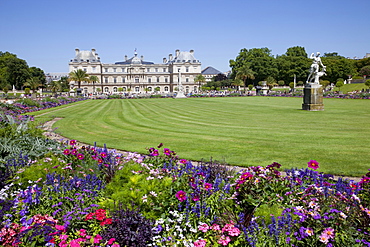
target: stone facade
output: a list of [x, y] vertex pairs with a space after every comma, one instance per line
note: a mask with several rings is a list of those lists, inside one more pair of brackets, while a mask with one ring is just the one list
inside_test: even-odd
[[99, 78], [99, 82], [93, 84], [84, 82], [80, 83], [84, 93], [102, 92], [110, 94], [120, 93], [120, 91], [134, 93], [138, 94], [155, 92], [164, 94], [176, 92], [179, 80], [181, 81], [185, 93], [195, 93], [199, 91], [197, 83], [194, 83], [194, 78], [201, 73], [201, 62], [195, 58], [193, 50], [187, 51], [175, 50], [175, 56], [169, 54], [168, 59], [163, 57], [163, 63], [157, 64], [150, 62], [144, 61], [143, 56], [139, 57], [135, 50], [134, 56], [129, 59], [126, 55], [124, 61], [110, 64], [101, 63], [100, 58], [94, 48], [90, 51], [76, 49], [75, 58], [70, 61], [69, 66], [69, 72], [81, 69], [85, 71], [89, 76], [94, 75]]

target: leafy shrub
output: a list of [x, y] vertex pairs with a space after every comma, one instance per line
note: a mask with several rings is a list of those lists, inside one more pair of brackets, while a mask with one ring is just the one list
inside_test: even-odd
[[124, 209], [121, 204], [118, 210], [111, 213], [112, 217], [112, 223], [106, 228], [102, 234], [102, 237], [106, 240], [113, 238], [122, 246], [128, 246], [145, 247], [150, 241], [154, 235], [153, 225], [154, 227], [154, 221], [145, 218], [139, 211], [139, 209]]
[[15, 102], [17, 103], [25, 105], [30, 107], [34, 106], [37, 107], [41, 107], [41, 105], [38, 101], [28, 98], [25, 98], [21, 99]]

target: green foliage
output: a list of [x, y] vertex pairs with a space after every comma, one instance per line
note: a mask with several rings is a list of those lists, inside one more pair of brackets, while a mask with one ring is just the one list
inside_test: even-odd
[[339, 88], [340, 91], [340, 88], [344, 86], [344, 82], [342, 81], [337, 81], [336, 86], [337, 87]]
[[271, 216], [273, 216], [277, 217], [281, 215], [283, 211], [283, 207], [281, 205], [275, 204], [263, 204], [259, 206], [258, 206], [254, 212], [254, 217], [258, 217], [257, 221], [260, 222], [264, 221], [267, 224], [271, 224]]
[[103, 193], [107, 200], [102, 203], [106, 207], [113, 209], [116, 202], [120, 202], [126, 205], [132, 205], [132, 203], [139, 206], [144, 215], [150, 218], [161, 215], [165, 209], [164, 204], [168, 202], [165, 198], [168, 198], [169, 189], [172, 183], [172, 178], [164, 175], [162, 179], [148, 179], [149, 175], [141, 165], [136, 163], [127, 163], [122, 169], [118, 171], [113, 179], [106, 187]]
[[365, 85], [370, 88], [370, 79], [369, 79], [365, 81]]
[[24, 99], [17, 100], [17, 104], [18, 103], [28, 106], [32, 107], [33, 106], [37, 107], [41, 107], [40, 103], [37, 101], [30, 98], [22, 98]]

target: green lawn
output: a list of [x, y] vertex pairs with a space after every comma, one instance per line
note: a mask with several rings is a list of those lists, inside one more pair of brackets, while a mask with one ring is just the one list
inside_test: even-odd
[[63, 117], [53, 126], [58, 128], [57, 132], [67, 137], [91, 144], [95, 142], [100, 146], [104, 144], [111, 148], [146, 153], [145, 148], [153, 147], [161, 143], [172, 150], [176, 151], [181, 158], [196, 160], [207, 160], [212, 159], [224, 161], [230, 164], [243, 166], [258, 165], [266, 166], [274, 162], [282, 164], [283, 168], [306, 167], [310, 158], [320, 162], [320, 171], [341, 175], [361, 176], [370, 168], [370, 112], [368, 100], [324, 99], [325, 111], [311, 112], [301, 110], [302, 98], [264, 97], [237, 97], [235, 98], [209, 98], [163, 99], [107, 100], [91, 100], [60, 109], [56, 108], [42, 116], [42, 118]]

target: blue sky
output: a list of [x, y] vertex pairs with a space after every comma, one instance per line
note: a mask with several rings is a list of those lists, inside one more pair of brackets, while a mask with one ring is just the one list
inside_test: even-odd
[[86, 51], [95, 48], [103, 63], [113, 63], [123, 60], [125, 55], [132, 56], [136, 47], [139, 56], [143, 55], [145, 60], [161, 64], [164, 57], [178, 49], [186, 51], [193, 49], [195, 57], [201, 61], [203, 68], [211, 66], [221, 71], [229, 71], [229, 60], [234, 59], [242, 48], [255, 48], [268, 47], [274, 56], [284, 54], [289, 47], [303, 46], [308, 54], [318, 51], [322, 53], [336, 52], [345, 57], [364, 57], [366, 53], [370, 53], [370, 16], [367, 12], [370, 8], [370, 1], [366, 0], [254, 0], [171, 0], [106, 0], [102, 1], [92, 0], [0, 0], [0, 51], [8, 51], [27, 61], [29, 66], [36, 66], [47, 72], [68, 72], [68, 62], [75, 57], [75, 48]]

